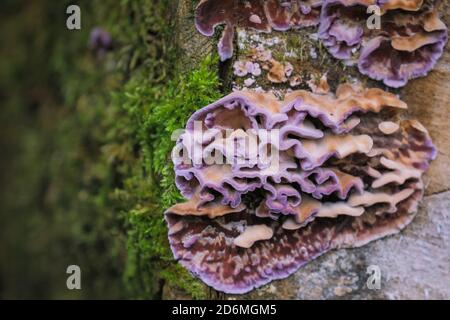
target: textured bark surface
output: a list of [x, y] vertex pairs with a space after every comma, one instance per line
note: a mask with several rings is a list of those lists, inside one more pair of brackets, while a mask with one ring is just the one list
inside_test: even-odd
[[[407, 229], [398, 235], [380, 240], [358, 249], [336, 251], [325, 255], [309, 264], [287, 279], [273, 282], [244, 296], [227, 296], [207, 289], [210, 298], [275, 299], [364, 299], [368, 298], [383, 299], [429, 299], [450, 298], [450, 131], [450, 52], [448, 44], [446, 51], [436, 67], [427, 77], [412, 81], [398, 93], [409, 104], [409, 112], [427, 127], [439, 150], [439, 157], [433, 164], [427, 178], [428, 183], [427, 194], [416, 219]], [[180, 36], [182, 47], [187, 55], [187, 59], [193, 63], [206, 54], [216, 49], [216, 43], [210, 39], [197, 34], [194, 28], [192, 2], [181, 0], [179, 8], [179, 15], [182, 27]], [[330, 60], [328, 54], [319, 50], [319, 58], [299, 61], [294, 67], [310, 74], [322, 74], [328, 72], [330, 86], [334, 89], [342, 79], [356, 78], [370, 86], [381, 86], [376, 82], [370, 81], [351, 68], [344, 70], [342, 66]], [[369, 290], [366, 283], [368, 279], [367, 268], [373, 264], [381, 268], [381, 290]], [[275, 33], [271, 34], [290, 44], [288, 37], [294, 33], [301, 43], [309, 43], [308, 34], [315, 32], [310, 30], [298, 32]], [[450, 22], [449, 0], [441, 2], [441, 12], [445, 12], [444, 19], [448, 26]], [[236, 45], [235, 59], [243, 58], [246, 53]], [[267, 87], [267, 82], [261, 77], [256, 79], [262, 87]], [[288, 43], [287, 47], [280, 46], [275, 50], [290, 50]], [[288, 87], [281, 85], [276, 88], [281, 89]], [[232, 64], [228, 63], [226, 68], [230, 69]], [[249, 35], [256, 34], [248, 31]]]
[[[326, 255], [310, 263], [288, 279], [274, 282], [241, 298], [248, 299], [450, 299], [450, 271], [448, 267], [450, 263], [450, 220], [450, 213], [448, 209], [450, 205], [450, 192], [431, 196], [425, 198], [418, 215], [414, 222], [401, 234], [374, 242], [362, 248], [349, 250], [339, 250]], [[381, 290], [370, 290], [367, 286], [368, 277], [367, 268], [372, 265], [379, 266], [381, 273]]]
[[216, 44], [214, 39], [202, 36], [196, 29], [194, 23], [195, 2], [190, 0], [179, 0], [178, 3], [176, 18], [176, 40], [179, 45], [181, 52], [182, 61], [180, 61], [180, 68], [191, 68], [198, 64], [204, 57], [216, 50]]
[[[411, 113], [419, 119], [428, 129], [435, 143], [438, 147], [439, 153], [437, 160], [433, 164], [429, 173], [429, 185], [426, 191], [428, 195], [450, 190], [450, 117], [449, 113], [450, 109], [450, 52], [448, 44], [447, 49], [434, 71], [430, 73], [428, 77], [415, 80], [410, 83], [401, 93], [404, 101], [408, 103]], [[448, 24], [450, 19], [446, 19]]]

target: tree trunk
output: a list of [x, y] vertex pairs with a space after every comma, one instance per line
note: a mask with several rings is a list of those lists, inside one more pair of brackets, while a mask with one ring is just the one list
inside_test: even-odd
[[[439, 157], [433, 164], [427, 178], [429, 182], [427, 193], [416, 219], [407, 229], [397, 235], [377, 241], [358, 249], [334, 251], [313, 261], [285, 280], [276, 281], [239, 298], [248, 299], [333, 299], [337, 298], [356, 299], [388, 298], [427, 299], [450, 298], [450, 166], [450, 133], [449, 129], [450, 123], [449, 107], [450, 99], [450, 51], [447, 45], [445, 53], [434, 70], [427, 77], [411, 81], [404, 89], [397, 92], [409, 106], [409, 113], [420, 120], [429, 130], [432, 137], [439, 150]], [[353, 77], [370, 86], [383, 87], [379, 83], [369, 80], [361, 75], [353, 68], [345, 68], [309, 39], [309, 34], [314, 32], [310, 29], [301, 31], [275, 32], [269, 35], [258, 35], [259, 39], [279, 38], [283, 45], [278, 45], [273, 51], [299, 50], [298, 45], [305, 45], [305, 50], [315, 47], [318, 53], [317, 60], [306, 54], [306, 59], [297, 61], [294, 67], [304, 75], [322, 75], [327, 73], [330, 85], [333, 91], [341, 82]], [[195, 65], [203, 57], [217, 48], [214, 38], [203, 37], [195, 30], [193, 18], [193, 2], [189, 0], [180, 0], [178, 8], [178, 40], [184, 53], [183, 65]], [[369, 275], [366, 269], [373, 264], [381, 269], [382, 284], [380, 290], [370, 290], [366, 285]], [[250, 38], [258, 33], [243, 29], [241, 36], [237, 38], [234, 60], [244, 60], [246, 51], [238, 49], [243, 45], [247, 47]], [[445, 12], [444, 19], [448, 26], [450, 22], [449, 0], [445, 0], [441, 5], [440, 12]], [[205, 287], [210, 298], [231, 298], [232, 296], [218, 293]], [[256, 85], [269, 89], [270, 83], [259, 77]], [[230, 74], [232, 62], [222, 65], [222, 74]], [[279, 85], [276, 89], [287, 89], [289, 85]], [[242, 79], [233, 79], [238, 85], [242, 85]]]

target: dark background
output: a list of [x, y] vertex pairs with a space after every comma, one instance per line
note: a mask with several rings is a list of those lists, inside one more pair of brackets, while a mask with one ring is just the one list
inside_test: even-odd
[[[82, 7], [82, 31], [69, 31], [66, 27], [66, 8], [70, 1], [29, 1], [3, 0], [0, 5], [1, 54], [0, 63], [0, 155], [1, 196], [0, 208], [0, 298], [116, 298], [126, 296], [122, 280], [125, 249], [121, 220], [113, 216], [114, 211], [106, 207], [106, 199], [100, 189], [104, 182], [102, 162], [95, 169], [91, 162], [99, 160], [98, 147], [100, 137], [95, 136], [93, 125], [99, 118], [99, 108], [104, 107], [108, 96], [104, 95], [101, 85], [111, 76], [104, 65], [89, 48], [89, 36], [91, 27], [97, 23], [92, 14], [100, 3], [78, 2]], [[66, 267], [71, 264], [81, 265], [83, 291], [69, 291], [66, 287]], [[90, 103], [98, 99], [97, 105]]]

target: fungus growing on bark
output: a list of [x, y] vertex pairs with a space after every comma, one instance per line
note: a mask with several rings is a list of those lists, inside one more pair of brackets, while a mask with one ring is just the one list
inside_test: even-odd
[[98, 56], [96, 57], [102, 58], [106, 54], [114, 49], [114, 45], [113, 40], [110, 34], [104, 29], [99, 27], [96, 27], [91, 30], [89, 38], [89, 46], [92, 51]]
[[386, 85], [397, 88], [406, 85], [409, 79], [426, 76], [432, 69], [442, 55], [448, 38], [447, 26], [440, 20], [436, 11], [424, 11], [417, 14], [387, 13], [385, 17], [386, 32], [379, 33], [362, 47], [358, 65], [360, 72], [376, 80], [383, 80]]
[[293, 67], [291, 63], [287, 62], [283, 63], [279, 62], [274, 59], [269, 60], [270, 68], [267, 77], [270, 82], [275, 83], [283, 83], [288, 81], [288, 77], [290, 77], [291, 76], [293, 71]]
[[248, 75], [249, 74], [255, 76], [260, 76], [261, 74], [261, 69], [259, 64], [255, 62], [256, 63], [249, 61], [236, 61], [233, 66], [234, 70], [234, 74], [239, 77], [244, 77]]
[[[395, 88], [404, 86], [411, 79], [424, 76], [432, 69], [442, 54], [448, 37], [447, 27], [439, 18], [437, 9], [428, 4], [422, 6], [422, 1], [397, 1], [387, 0], [383, 1], [369, 0], [328, 0], [323, 5], [319, 30], [319, 35], [325, 45], [334, 57], [342, 60], [357, 61], [360, 72], [374, 79], [383, 81], [386, 85]], [[367, 22], [371, 14], [367, 12], [367, 8], [375, 3], [381, 6], [381, 21], [380, 28], [369, 28]]]
[[385, 12], [389, 10], [400, 9], [408, 11], [418, 11], [422, 6], [424, 1], [422, 0], [379, 0], [378, 3], [380, 6], [381, 4], [382, 12]]
[[289, 85], [292, 87], [294, 87], [299, 86], [302, 82], [303, 79], [302, 78], [300, 75], [296, 75], [292, 77], [291, 77], [289, 81]]
[[[360, 72], [374, 79], [383, 81], [387, 86], [396, 88], [404, 86], [409, 80], [427, 75], [442, 55], [448, 36], [447, 26], [439, 19], [438, 9], [420, 0], [407, 1], [403, 0], [310, 0], [306, 1], [298, 0], [283, 1], [275, 0], [250, 0], [246, 1], [230, 0], [219, 1], [211, 0], [202, 0], [197, 7], [196, 16], [196, 27], [205, 36], [213, 36], [216, 26], [225, 25], [223, 33], [218, 45], [222, 62], [232, 57], [234, 35], [236, 27], [249, 28], [266, 33], [272, 30], [285, 31], [290, 29], [320, 25], [318, 35], [328, 50], [335, 58], [357, 63]], [[369, 26], [368, 21], [375, 14], [367, 11], [372, 4], [380, 6], [381, 22], [379, 28]]]
[[316, 78], [313, 78], [308, 81], [308, 85], [313, 93], [324, 94], [326, 94], [330, 92], [330, 87], [329, 87], [327, 74], [325, 74], [320, 77], [320, 79]]
[[[424, 190], [422, 176], [436, 155], [436, 151], [426, 130], [417, 121], [395, 117], [408, 107], [394, 95], [378, 89], [368, 89], [346, 84], [339, 87], [336, 94], [316, 94], [304, 91], [295, 91], [286, 95], [282, 102], [269, 93], [262, 94], [251, 91], [236, 92], [194, 113], [187, 123], [185, 132], [178, 141], [173, 154], [177, 186], [188, 201], [168, 209], [165, 216], [169, 227], [169, 240], [175, 258], [192, 273], [217, 290], [229, 293], [244, 293], [274, 280], [287, 277], [308, 262], [332, 249], [361, 246], [373, 240], [398, 232], [412, 221]], [[249, 141], [257, 142], [255, 149], [250, 146]]]
[[236, 27], [249, 28], [262, 32], [269, 32], [273, 30], [284, 31], [293, 28], [300, 28], [318, 25], [322, 0], [288, 0], [280, 2], [279, 0], [201, 0], [196, 9], [195, 20], [196, 26], [199, 32], [206, 36], [212, 36], [216, 27], [223, 24], [225, 27], [218, 45], [219, 52], [222, 62], [232, 57], [233, 53], [233, 45], [234, 35]]

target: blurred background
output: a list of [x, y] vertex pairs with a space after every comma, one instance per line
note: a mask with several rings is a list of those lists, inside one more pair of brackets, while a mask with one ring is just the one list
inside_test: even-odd
[[[155, 169], [152, 157], [156, 145], [160, 145], [158, 125], [144, 126], [152, 121], [151, 109], [167, 82], [174, 77], [173, 65], [176, 49], [172, 47], [170, 16], [174, 12], [173, 1], [149, 0], [96, 0], [92, 1], [18, 0], [2, 0], [0, 6], [0, 109], [0, 162], [1, 166], [0, 233], [0, 299], [36, 299], [161, 298], [168, 285], [201, 299], [201, 286], [174, 263], [166, 241], [166, 232], [161, 201], [167, 194], [164, 172], [171, 172], [165, 154], [160, 157], [166, 165]], [[66, 286], [66, 267], [74, 264], [80, 266], [82, 274], [82, 290], [68, 290]], [[68, 30], [66, 9], [72, 3], [81, 8], [81, 30]]]
[[[70, 31], [66, 27], [68, 1], [27, 1], [5, 0], [0, 5], [1, 54], [0, 65], [1, 132], [0, 136], [1, 164], [0, 263], [0, 298], [94, 298], [98, 297], [115, 298], [125, 295], [120, 277], [124, 268], [125, 243], [123, 237], [122, 222], [109, 207], [105, 179], [114, 179], [107, 174], [108, 167], [103, 161], [96, 163], [102, 157], [99, 146], [106, 137], [100, 132], [109, 97], [105, 86], [116, 81], [104, 62], [98, 59], [89, 45], [90, 28], [98, 22], [91, 18], [95, 5], [87, 1], [82, 3], [82, 30]], [[87, 290], [69, 291], [66, 287], [66, 267], [74, 263], [81, 267], [83, 281]]]

